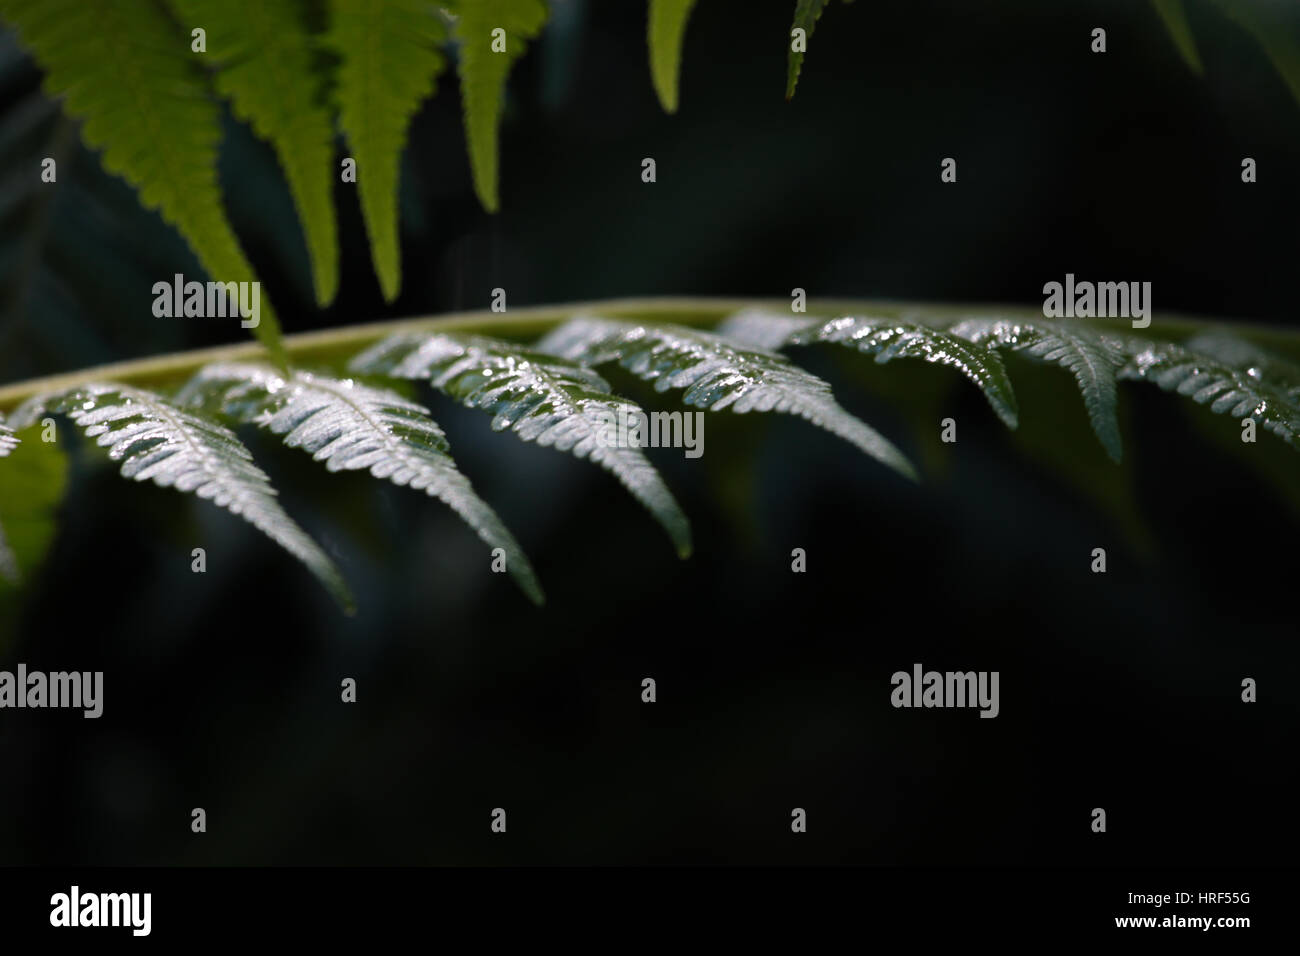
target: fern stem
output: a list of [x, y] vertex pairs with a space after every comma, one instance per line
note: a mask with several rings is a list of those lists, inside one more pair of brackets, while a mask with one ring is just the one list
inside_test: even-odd
[[[528, 340], [577, 315], [665, 322], [706, 328], [743, 309], [766, 308], [780, 313], [789, 309], [789, 299], [757, 300], [753, 299], [657, 297], [620, 299], [515, 308], [506, 313], [478, 310], [360, 324], [285, 336], [284, 350], [295, 365], [338, 369], [362, 348], [395, 333], [410, 331], [470, 331], [508, 339]], [[113, 382], [127, 385], [158, 386], [181, 383], [209, 363], [265, 360], [266, 352], [258, 341], [245, 342], [115, 363], [0, 386], [0, 411], [7, 412], [32, 396], [96, 383]], [[816, 300], [812, 314], [862, 313], [906, 309], [954, 316], [995, 315], [1007, 318], [1041, 316], [1041, 309], [1028, 307], [942, 305], [861, 300]], [[1296, 335], [1279, 329], [1234, 323], [1234, 328], [1266, 343], [1297, 349]], [[1202, 322], [1161, 316], [1159, 333], [1188, 333], [1204, 327]]]

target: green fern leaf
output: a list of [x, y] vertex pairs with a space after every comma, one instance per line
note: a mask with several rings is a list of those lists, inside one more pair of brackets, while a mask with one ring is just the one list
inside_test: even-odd
[[1182, 0], [1151, 0], [1169, 32], [1179, 52], [1192, 71], [1198, 75], [1204, 72], [1198, 53], [1194, 37], [1187, 20]]
[[669, 114], [675, 113], [678, 107], [680, 67], [685, 29], [694, 4], [696, 0], [650, 0], [648, 16], [647, 33], [653, 85], [663, 108]]
[[740, 347], [717, 335], [676, 325], [649, 325], [595, 318], [577, 318], [549, 333], [537, 346], [542, 350], [593, 366], [616, 361], [638, 377], [653, 382], [657, 391], [685, 388], [684, 403], [710, 410], [729, 409], [737, 413], [773, 411], [796, 415], [848, 441], [856, 447], [913, 480], [917, 477], [911, 464], [887, 439], [840, 407], [833, 398], [828, 384], [771, 352]]
[[1129, 344], [1129, 361], [1119, 372], [1120, 379], [1149, 381], [1166, 390], [1190, 397], [1199, 404], [1208, 405], [1211, 411], [1239, 419], [1252, 418], [1294, 446], [1300, 447], [1300, 406], [1284, 387], [1265, 381], [1257, 368], [1237, 368], [1211, 356], [1176, 344], [1132, 340]]
[[334, 300], [339, 283], [339, 243], [332, 199], [333, 169], [333, 122], [323, 100], [314, 60], [314, 38], [309, 34], [303, 0], [171, 0], [186, 28], [201, 27], [206, 30], [209, 55], [217, 69], [214, 80], [217, 90], [230, 100], [234, 114], [251, 125], [256, 133], [271, 143], [285, 174], [307, 240], [317, 304], [324, 307]]
[[1012, 385], [997, 351], [940, 330], [905, 319], [875, 318], [847, 316], [830, 319], [782, 316], [758, 311], [748, 311], [732, 316], [719, 327], [718, 334], [743, 344], [774, 351], [789, 345], [808, 345], [824, 342], [841, 344], [875, 356], [876, 362], [882, 364], [896, 358], [916, 358], [953, 367], [980, 388], [998, 416], [1012, 429], [1018, 426], [1018, 412]]
[[657, 471], [637, 447], [621, 447], [610, 439], [610, 425], [640, 411], [635, 405], [611, 394], [608, 384], [595, 372], [551, 355], [544, 355], [503, 342], [478, 336], [413, 333], [394, 334], [355, 358], [350, 367], [353, 372], [430, 381], [433, 386], [468, 407], [483, 409], [493, 414], [493, 430], [511, 429], [521, 439], [584, 457], [611, 473], [665, 528], [683, 558], [691, 552], [689, 523]]
[[[181, 232], [210, 276], [220, 282], [252, 282], [255, 277], [224, 214], [217, 177], [216, 158], [221, 116], [188, 39], [152, 0], [115, 0], [111, 3], [87, 3], [82, 0], [0, 0], [0, 16], [17, 28], [23, 40], [46, 71], [45, 87], [50, 94], [64, 96], [67, 113], [83, 118], [82, 137], [91, 149], [102, 149], [105, 168], [124, 177], [137, 188], [142, 204], [158, 212]], [[279, 365], [285, 362], [277, 318], [265, 298], [255, 333]]]
[[282, 510], [266, 475], [253, 463], [251, 454], [231, 430], [204, 415], [185, 408], [155, 393], [122, 385], [92, 384], [28, 401], [13, 416], [14, 422], [35, 422], [45, 410], [66, 414], [116, 462], [120, 462], [123, 477], [193, 493], [245, 519], [307, 566], [348, 613], [352, 612], [352, 601], [347, 586], [327, 554]]
[[544, 603], [543, 594], [524, 552], [489, 505], [476, 495], [468, 479], [457, 469], [444, 434], [425, 408], [389, 391], [296, 370], [287, 379], [267, 366], [221, 363], [203, 368], [177, 396], [177, 402], [216, 411], [245, 423], [254, 423], [284, 437], [286, 446], [304, 449], [331, 471], [366, 470], [374, 477], [419, 490], [446, 503], [491, 547], [505, 550], [507, 569], [536, 604]]
[[[463, 0], [456, 8], [458, 15], [455, 34], [460, 43], [459, 67], [467, 142], [476, 192], [486, 210], [496, 212], [499, 207], [498, 177], [499, 145], [499, 127], [507, 78], [513, 62], [525, 53], [525, 40], [534, 38], [546, 22], [548, 10], [539, 0]], [[505, 43], [504, 51], [494, 52], [494, 44]], [[504, 30], [504, 39], [493, 35], [494, 30]]]
[[416, 0], [331, 0], [332, 23], [326, 44], [339, 55], [338, 90], [340, 121], [356, 164], [361, 206], [370, 242], [373, 263], [385, 300], [394, 301], [402, 284], [398, 224], [399, 162], [411, 120], [421, 104], [432, 93], [447, 62], [440, 49], [447, 41], [446, 28], [427, 3]]
[[971, 319], [956, 324], [948, 330], [954, 336], [991, 347], [1009, 347], [1041, 361], [1058, 364], [1073, 374], [1080, 390], [1094, 431], [1109, 456], [1117, 463], [1122, 460], [1122, 445], [1117, 416], [1116, 371], [1124, 364], [1125, 356], [1115, 342], [1085, 326], [1040, 320], [1028, 322], [990, 319]]
[[[817, 21], [828, 4], [829, 0], [797, 0], [791, 32], [795, 29], [803, 29], [805, 42], [811, 38]], [[788, 55], [786, 99], [790, 100], [794, 95], [800, 75], [805, 53], [793, 50], [793, 39], [791, 38], [791, 48]]]

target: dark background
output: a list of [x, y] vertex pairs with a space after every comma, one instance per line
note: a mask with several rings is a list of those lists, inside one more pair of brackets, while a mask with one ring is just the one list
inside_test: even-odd
[[[1268, 434], [1244, 447], [1237, 423], [1145, 386], [1123, 386], [1124, 467], [1106, 461], [1065, 371], [1011, 361], [1023, 426], [1009, 434], [972, 387], [945, 369], [806, 350], [795, 358], [833, 381], [838, 398], [914, 456], [926, 477], [914, 488], [837, 440], [793, 419], [709, 417], [702, 460], [651, 450], [694, 525], [696, 556], [680, 563], [654, 522], [598, 468], [487, 430], [487, 418], [426, 393], [461, 465], [529, 551], [549, 596], [534, 610], [444, 506], [359, 476], [328, 475], [304, 456], [246, 436], [291, 511], [337, 558], [359, 597], [359, 615], [344, 619], [308, 574], [250, 527], [205, 503], [123, 481], [82, 444], [53, 554], [8, 628], [0, 668], [105, 670], [105, 716], [7, 710], [0, 719], [0, 863], [482, 863], [486, 862], [1291, 863], [1295, 860], [1295, 538], [1300, 512], [1294, 453]], [[642, 2], [568, 2], [514, 73], [503, 135], [501, 215], [483, 214], [471, 190], [453, 73], [415, 120], [403, 172], [403, 296], [389, 307], [379, 297], [353, 192], [340, 185], [343, 292], [326, 314], [312, 307], [303, 243], [271, 151], [232, 121], [221, 158], [230, 215], [288, 331], [487, 305], [492, 287], [506, 287], [511, 305], [659, 294], [902, 298], [1039, 304], [1043, 282], [1064, 277], [1152, 281], [1157, 316], [1174, 311], [1292, 324], [1300, 109], [1257, 45], [1208, 3], [1188, 0], [1207, 75], [1190, 73], [1148, 3], [870, 2], [831, 6], [814, 36], [795, 101], [782, 99], [790, 0], [700, 0], [686, 36], [680, 114], [665, 116], [651, 92]], [[40, 75], [5, 36], [0, 41], [1, 381], [226, 340], [229, 329], [151, 317], [152, 282], [198, 268], [176, 236], [95, 162], [37, 90]], [[933, 670], [1000, 670], [1001, 716], [891, 708], [889, 676], [917, 662]], [[50, 149], [62, 149], [58, 191], [22, 194]], [[653, 407], [676, 407], [627, 375], [614, 384]], [[957, 417], [959, 443], [937, 445], [938, 419]], [[492, 807], [508, 809], [508, 835], [488, 832]], [[1089, 32], [1106, 26], [1110, 52], [1091, 55]], [[1258, 159], [1259, 183], [1240, 183], [1241, 157]], [[339, 703], [342, 678], [358, 679], [359, 703]], [[939, 183], [944, 156], [958, 158], [958, 184]], [[1092, 548], [1108, 549], [1108, 574], [1089, 573]], [[190, 833], [190, 808], [207, 809], [208, 834]], [[191, 548], [207, 549], [208, 574], [190, 573]], [[794, 806], [808, 810], [809, 833], [789, 832]], [[1259, 680], [1259, 703], [1239, 701], [1245, 676]], [[1108, 833], [1090, 833], [1090, 811], [1107, 808]], [[790, 573], [793, 547], [808, 550], [808, 573]], [[644, 676], [658, 680], [658, 703], [640, 703]], [[640, 182], [644, 156], [657, 158], [658, 183]]]

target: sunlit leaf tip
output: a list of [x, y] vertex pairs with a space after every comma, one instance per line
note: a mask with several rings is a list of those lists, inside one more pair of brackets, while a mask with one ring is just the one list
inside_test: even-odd
[[828, 3], [828, 0], [797, 0], [793, 21], [788, 39], [789, 49], [787, 67], [786, 100], [793, 98], [801, 72], [805, 54], [803, 50], [796, 47], [796, 30], [802, 31], [801, 41], [805, 44], [810, 40], [817, 22]]
[[668, 113], [675, 113], [678, 107], [681, 60], [685, 31], [695, 0], [650, 0], [648, 14], [647, 33], [652, 80], [656, 93], [663, 108]]
[[460, 45], [458, 67], [461, 81], [464, 121], [475, 190], [486, 211], [495, 212], [499, 210], [499, 147], [500, 125], [508, 76], [512, 65], [526, 50], [526, 41], [537, 36], [547, 19], [549, 9], [539, 0], [474, 0], [458, 4], [454, 34]]

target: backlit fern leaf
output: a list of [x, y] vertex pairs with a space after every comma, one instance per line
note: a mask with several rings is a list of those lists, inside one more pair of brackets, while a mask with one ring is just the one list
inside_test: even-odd
[[178, 395], [177, 402], [218, 411], [239, 421], [256, 424], [284, 437], [286, 446], [304, 449], [331, 471], [367, 470], [372, 476], [421, 491], [446, 503], [490, 546], [504, 549], [508, 570], [535, 603], [543, 603], [543, 594], [524, 552], [491, 508], [475, 493], [467, 477], [457, 469], [444, 434], [425, 408], [390, 391], [296, 370], [286, 378], [267, 366], [221, 363], [203, 368]]
[[[0, 16], [17, 28], [25, 44], [46, 71], [45, 88], [52, 96], [62, 95], [67, 113], [84, 119], [81, 134], [89, 147], [103, 150], [103, 166], [136, 186], [143, 206], [154, 208], [181, 232], [210, 276], [219, 282], [252, 282], [255, 277], [224, 214], [217, 177], [216, 158], [221, 116], [186, 34], [182, 32], [153, 0], [116, 0], [110, 3], [87, 3], [82, 0], [0, 0]], [[264, 301], [255, 334], [268, 348], [277, 362], [284, 362], [278, 322], [269, 304]]]
[[1211, 411], [1240, 419], [1252, 418], [1294, 446], [1300, 447], [1300, 406], [1284, 387], [1267, 381], [1257, 368], [1237, 368], [1209, 355], [1172, 343], [1132, 340], [1129, 344], [1130, 359], [1119, 372], [1120, 379], [1149, 381], [1163, 389], [1187, 396], [1199, 404], [1208, 405]]
[[308, 31], [303, 0], [170, 0], [186, 28], [201, 27], [206, 30], [208, 55], [216, 68], [214, 86], [230, 100], [234, 115], [249, 122], [256, 133], [270, 142], [285, 173], [305, 236], [312, 266], [316, 302], [324, 308], [337, 293], [339, 246], [332, 199], [333, 169], [333, 121], [322, 100], [318, 71], [314, 67], [314, 39]]
[[357, 183], [375, 271], [386, 300], [393, 301], [401, 288], [401, 269], [398, 224], [399, 162], [411, 120], [424, 99], [433, 93], [437, 77], [447, 65], [440, 48], [446, 41], [446, 28], [429, 4], [420, 0], [330, 0], [331, 25], [326, 43], [340, 58], [337, 95], [341, 124], [357, 167]]
[[1058, 364], [1073, 374], [1080, 390], [1094, 431], [1110, 457], [1117, 463], [1122, 459], [1122, 444], [1117, 417], [1116, 372], [1126, 359], [1115, 341], [1086, 326], [1041, 320], [1023, 321], [992, 319], [969, 319], [952, 326], [948, 331], [957, 337], [990, 347], [1007, 347], [1041, 361]]
[[678, 107], [681, 57], [685, 30], [695, 0], [650, 0], [648, 12], [647, 35], [652, 81], [657, 95], [664, 110], [669, 113], [675, 113]]
[[429, 381], [432, 385], [468, 407], [491, 411], [493, 430], [511, 429], [521, 439], [584, 457], [610, 472], [666, 529], [682, 557], [691, 551], [689, 523], [657, 471], [637, 447], [621, 446], [611, 428], [640, 411], [634, 404], [610, 394], [609, 384], [591, 370], [555, 356], [545, 355], [492, 339], [468, 335], [411, 333], [395, 334], [358, 356], [349, 366], [353, 372]]
[[681, 326], [637, 323], [595, 318], [577, 318], [549, 333], [539, 344], [539, 348], [591, 366], [616, 361], [637, 376], [653, 383], [659, 392], [674, 388], [685, 389], [684, 403], [710, 410], [729, 409], [737, 413], [773, 411], [796, 415], [847, 440], [866, 453], [914, 480], [915, 471], [899, 450], [877, 432], [836, 404], [828, 384], [774, 353], [741, 347], [718, 335]]
[[[805, 42], [811, 37], [817, 21], [830, 0], [797, 0], [791, 32], [795, 29], [803, 29]], [[786, 100], [791, 99], [794, 95], [800, 75], [805, 54], [793, 48], [793, 39], [791, 39], [791, 46], [788, 56], [786, 93]]]
[[328, 556], [281, 508], [267, 476], [253, 463], [251, 453], [229, 429], [201, 413], [187, 409], [155, 393], [122, 385], [92, 384], [28, 401], [14, 416], [15, 421], [34, 422], [45, 410], [66, 414], [120, 465], [124, 477], [194, 494], [240, 516], [300, 560], [347, 611], [352, 611], [352, 600], [345, 582]]
[[[499, 207], [498, 179], [499, 149], [499, 128], [507, 79], [512, 63], [526, 51], [525, 40], [535, 38], [546, 21], [549, 11], [539, 0], [461, 0], [453, 6], [458, 16], [454, 33], [460, 43], [459, 62], [465, 127], [475, 189], [485, 209], [495, 213]], [[504, 43], [504, 52], [493, 51], [494, 41]], [[493, 35], [496, 30], [504, 30], [504, 37]]]
[[838, 343], [874, 356], [877, 363], [883, 364], [895, 358], [916, 358], [953, 367], [979, 387], [999, 417], [1012, 429], [1018, 426], [1018, 414], [1013, 388], [998, 353], [992, 349], [929, 326], [905, 319], [846, 316], [830, 319], [784, 316], [749, 310], [732, 316], [719, 327], [718, 333], [734, 341], [770, 350], [778, 350], [787, 345], [809, 345], [823, 342]]

